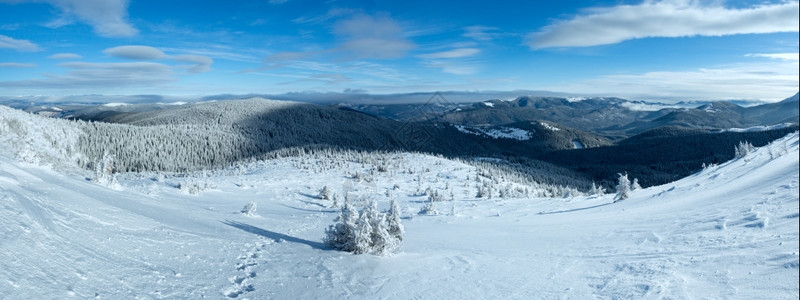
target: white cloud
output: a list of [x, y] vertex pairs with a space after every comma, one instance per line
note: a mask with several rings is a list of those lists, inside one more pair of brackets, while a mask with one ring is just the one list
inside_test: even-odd
[[553, 47], [583, 47], [618, 43], [626, 40], [653, 37], [718, 36], [740, 34], [753, 34], [783, 32], [798, 32], [798, 14], [799, 6], [797, 1], [760, 5], [747, 8], [726, 8], [719, 4], [705, 5], [701, 1], [681, 0], [666, 0], [662, 1], [646, 1], [637, 5], [622, 5], [604, 9], [590, 10], [588, 14], [579, 16], [547, 26], [528, 36], [528, 45], [534, 49]]
[[178, 80], [170, 76], [173, 68], [164, 64], [149, 62], [105, 63], [75, 62], [66, 62], [58, 65], [69, 70], [63, 75], [51, 74], [43, 74], [43, 78], [0, 82], [0, 87], [12, 89], [104, 89], [137, 86], [150, 86], [159, 85]]
[[113, 57], [135, 60], [150, 60], [167, 58], [167, 55], [160, 50], [153, 47], [148, 46], [130, 45], [120, 46], [106, 49], [102, 52]]
[[339, 52], [343, 52], [346, 57], [353, 59], [388, 59], [404, 57], [406, 53], [416, 47], [413, 43], [406, 39], [402, 28], [397, 22], [387, 16], [381, 16], [355, 15], [357, 16], [337, 22], [334, 26], [334, 33], [345, 40], [338, 48], [332, 50]]
[[34, 43], [28, 40], [18, 40], [5, 35], [0, 35], [0, 49], [11, 49], [23, 52], [32, 52], [41, 51], [40, 47]]
[[168, 55], [156, 48], [148, 46], [134, 45], [126, 45], [106, 49], [102, 52], [113, 57], [132, 60], [154, 60], [167, 59], [182, 62], [188, 62], [193, 64], [185, 68], [191, 73], [203, 73], [211, 70], [210, 66], [214, 62], [211, 58], [206, 56], [189, 54], [183, 55]]
[[669, 100], [687, 100], [751, 99], [766, 100], [780, 100], [797, 93], [800, 80], [797, 61], [775, 61], [764, 63], [747, 63], [709, 68], [681, 71], [661, 71], [638, 74], [616, 75], [608, 75], [568, 84], [546, 87], [547, 89], [565, 91], [576, 93]]
[[82, 22], [91, 25], [96, 33], [105, 37], [129, 37], [137, 34], [139, 31], [128, 22], [127, 17], [128, 0], [9, 0], [1, 0], [0, 2], [14, 3], [35, 2], [46, 2], [60, 9], [61, 13], [60, 17], [48, 23], [48, 26], [56, 28], [73, 23], [73, 19], [77, 19]]
[[489, 41], [495, 38], [497, 34], [490, 31], [495, 31], [499, 28], [479, 25], [475, 25], [477, 26], [472, 26], [464, 27], [465, 32], [462, 36], [474, 39], [480, 41]]
[[800, 53], [760, 53], [758, 54], [749, 54], [746, 56], [755, 57], [762, 57], [766, 58], [783, 60], [788, 61], [799, 61], [800, 59]]
[[[67, 70], [62, 74], [45, 73], [38, 78], [10, 81], [0, 81], [0, 87], [9, 90], [30, 92], [40, 89], [83, 91], [93, 93], [104, 90], [108, 91], [123, 88], [133, 88], [138, 90], [144, 88], [163, 88], [168, 84], [179, 80], [181, 76], [190, 73], [202, 73], [210, 71], [213, 59], [205, 56], [188, 54], [180, 55], [169, 55], [156, 48], [147, 46], [120, 46], [107, 49], [103, 52], [113, 57], [135, 61], [131, 62], [90, 62], [74, 61], [61, 63], [57, 65]], [[71, 53], [61, 53], [50, 56], [55, 59], [74, 58], [81, 57]], [[6, 67], [23, 66], [9, 63]], [[148, 60], [160, 60], [160, 62], [154, 62]]]
[[457, 62], [447, 61], [432, 61], [424, 63], [428, 67], [441, 69], [441, 71], [447, 73], [457, 75], [469, 75], [477, 73], [478, 68], [472, 65]]
[[456, 75], [469, 75], [477, 73], [478, 69], [474, 64], [470, 58], [470, 57], [478, 54], [481, 50], [474, 48], [459, 48], [445, 51], [417, 55], [417, 57], [422, 58], [426, 67], [439, 69], [443, 72]]
[[36, 64], [28, 63], [7, 62], [6, 62], [2, 62], [1, 64], [0, 62], [0, 68], [32, 68], [37, 66]]
[[71, 53], [60, 53], [56, 54], [49, 56], [49, 58], [54, 59], [78, 59], [82, 58], [82, 56], [77, 54]]
[[418, 57], [428, 59], [434, 59], [459, 58], [472, 56], [480, 53], [480, 50], [475, 48], [461, 48], [445, 51], [418, 55]]
[[170, 56], [170, 58], [176, 61], [183, 62], [188, 62], [194, 64], [187, 67], [187, 71], [191, 73], [202, 73], [207, 72], [211, 70], [211, 65], [214, 61], [210, 58], [205, 56], [195, 55], [179, 55], [175, 56]]

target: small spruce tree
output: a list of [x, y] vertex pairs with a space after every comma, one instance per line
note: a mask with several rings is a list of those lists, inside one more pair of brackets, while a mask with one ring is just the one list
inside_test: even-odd
[[616, 187], [617, 193], [615, 197], [615, 202], [627, 199], [631, 190], [631, 185], [626, 172], [625, 174], [619, 173], [618, 183]]
[[632, 183], [631, 184], [631, 190], [633, 191], [642, 189], [642, 188], [638, 182], [638, 178], [634, 178]]

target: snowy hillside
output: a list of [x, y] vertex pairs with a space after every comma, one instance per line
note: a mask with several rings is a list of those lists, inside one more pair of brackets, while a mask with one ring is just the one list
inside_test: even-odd
[[[491, 169], [421, 154], [401, 154], [384, 157], [350, 153], [272, 159], [213, 172], [200, 172], [189, 175], [148, 173], [119, 175], [116, 184], [96, 184], [88, 171], [59, 172], [27, 162], [5, 143], [0, 154], [0, 294], [10, 299], [119, 298], [247, 298], [251, 299], [396, 298], [577, 298], [796, 298], [798, 294], [798, 138], [797, 132], [745, 156], [670, 184], [634, 191], [629, 199], [612, 204], [614, 195], [549, 198], [555, 194], [578, 194], [562, 188], [540, 185]], [[386, 257], [350, 254], [329, 249], [322, 244], [323, 233], [338, 215], [332, 201], [316, 197], [324, 186], [331, 188], [340, 200], [346, 193], [357, 205], [374, 198], [385, 211], [391, 198], [399, 200], [406, 232], [400, 253]], [[434, 203], [437, 215], [419, 215], [434, 190], [443, 198]], [[251, 200], [258, 205], [254, 217], [239, 212]]]

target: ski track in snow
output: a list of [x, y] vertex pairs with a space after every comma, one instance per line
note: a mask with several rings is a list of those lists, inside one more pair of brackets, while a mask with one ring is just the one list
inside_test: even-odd
[[[159, 179], [131, 176], [120, 179], [120, 191], [91, 183], [84, 175], [59, 173], [46, 168], [21, 164], [0, 150], [0, 294], [11, 299], [94, 298], [319, 299], [324, 298], [355, 299], [576, 298], [717, 298], [770, 299], [798, 297], [798, 134], [772, 145], [775, 158], [761, 147], [746, 157], [718, 165], [673, 183], [632, 192], [631, 198], [612, 204], [613, 195], [550, 199], [475, 199], [474, 167], [429, 156], [405, 154], [394, 158], [405, 167], [376, 175], [373, 182], [359, 182], [347, 177], [354, 172], [368, 172], [368, 165], [348, 161], [333, 169], [317, 172], [318, 162], [296, 158], [275, 159], [242, 174], [202, 178], [217, 186], [195, 195], [181, 193], [176, 187], [184, 178]], [[384, 211], [391, 196], [400, 200], [406, 232], [400, 253], [387, 257], [351, 254], [326, 249], [320, 239], [337, 214], [330, 202], [313, 197], [326, 184], [341, 198], [347, 189], [352, 195], [376, 197]], [[420, 177], [426, 186], [443, 190], [448, 184], [455, 195], [456, 216], [450, 215], [451, 203], [440, 203], [438, 216], [416, 215], [426, 198], [414, 195]], [[238, 211], [251, 200], [259, 204], [255, 216], [244, 216]], [[404, 173], [406, 167], [416, 170], [414, 174]]]

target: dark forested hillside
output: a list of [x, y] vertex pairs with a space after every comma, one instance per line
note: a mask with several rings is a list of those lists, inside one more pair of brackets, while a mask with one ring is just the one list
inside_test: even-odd
[[775, 130], [752, 132], [727, 132], [709, 133], [708, 131], [687, 129], [677, 127], [661, 128], [643, 133], [625, 140], [614, 146], [585, 149], [556, 151], [537, 156], [536, 158], [586, 174], [593, 180], [609, 188], [614, 185], [618, 173], [626, 172], [633, 178], [638, 178], [641, 186], [649, 186], [667, 183], [689, 175], [700, 170], [703, 164], [718, 164], [734, 158], [734, 148], [739, 142], [746, 141], [758, 147], [798, 130], [798, 125], [789, 127]]

